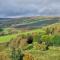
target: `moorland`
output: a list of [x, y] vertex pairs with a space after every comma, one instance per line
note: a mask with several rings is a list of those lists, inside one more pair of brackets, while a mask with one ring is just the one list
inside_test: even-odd
[[30, 17], [14, 18], [0, 18], [0, 60], [60, 60], [60, 17], [51, 17], [45, 16], [47, 17], [37, 16], [33, 16], [35, 17]]

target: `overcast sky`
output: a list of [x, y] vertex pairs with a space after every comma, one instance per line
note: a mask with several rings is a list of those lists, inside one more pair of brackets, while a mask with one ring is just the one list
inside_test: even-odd
[[52, 16], [50, 15], [56, 16], [60, 16], [60, 0], [0, 0], [0, 18], [3, 17], [8, 17], [21, 16], [30, 16], [43, 15], [47, 15], [50, 16], [48, 15]]

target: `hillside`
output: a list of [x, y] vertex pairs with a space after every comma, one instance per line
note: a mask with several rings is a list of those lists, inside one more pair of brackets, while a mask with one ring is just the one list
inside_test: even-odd
[[[5, 28], [0, 28], [0, 60], [60, 60], [60, 18], [58, 17], [29, 17], [27, 18], [20, 18], [16, 19], [18, 18], [10, 19], [11, 18], [7, 19], [4, 19], [0, 20], [4, 27], [7, 27]], [[24, 29], [26, 28], [30, 28], [32, 29]], [[33, 27], [34, 27], [36, 28], [33, 29]], [[11, 23], [10, 24], [10, 25], [7, 24]]]
[[5, 28], [10, 27], [23, 28], [26, 27], [24, 28], [29, 28], [40, 27], [44, 25], [47, 25], [55, 23], [60, 21], [60, 17], [42, 17], [36, 16], [38, 17], [29, 17], [17, 18], [3, 18], [5, 19], [1, 18], [0, 19], [0, 28], [2, 28], [7, 27]]

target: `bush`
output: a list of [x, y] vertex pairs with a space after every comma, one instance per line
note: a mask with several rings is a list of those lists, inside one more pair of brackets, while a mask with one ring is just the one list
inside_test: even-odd
[[22, 39], [26, 38], [26, 36], [27, 35], [23, 34], [21, 35]]
[[46, 50], [48, 50], [50, 45], [50, 42], [46, 41], [45, 43], [46, 47]]
[[60, 46], [60, 36], [59, 35], [55, 35], [57, 36], [54, 36], [53, 40], [50, 42], [52, 42], [54, 46]]
[[0, 32], [0, 36], [2, 36], [6, 34], [4, 32]]
[[38, 41], [39, 44], [42, 44], [42, 40], [40, 38]]
[[53, 46], [53, 42], [51, 41], [47, 41], [44, 43], [48, 46]]
[[33, 37], [32, 36], [28, 36], [27, 39], [27, 43], [30, 44], [33, 42]]
[[27, 45], [24, 49], [25, 50], [31, 50], [33, 48], [33, 44], [31, 44]]
[[41, 37], [42, 41], [46, 42], [47, 41], [51, 42], [54, 38], [54, 35], [44, 35]]
[[33, 47], [34, 50], [43, 50], [41, 51], [46, 50], [46, 46], [44, 41], [42, 44], [38, 44], [37, 42], [34, 42]]
[[0, 28], [0, 32], [4, 31], [2, 30], [4, 29]]
[[23, 60], [23, 56], [24, 56], [21, 50], [20, 49], [16, 50], [15, 48], [12, 48], [11, 55], [10, 56], [12, 60]]
[[34, 60], [34, 59], [32, 55], [33, 54], [28, 53], [30, 52], [25, 52], [24, 55], [23, 60]]
[[48, 28], [46, 28], [46, 34], [49, 35], [50, 33], [50, 29]]

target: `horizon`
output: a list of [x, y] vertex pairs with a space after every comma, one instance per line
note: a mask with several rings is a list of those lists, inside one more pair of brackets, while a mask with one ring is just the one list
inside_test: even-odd
[[0, 17], [0, 18], [4, 19], [2, 18], [23, 18], [34, 17], [60, 17], [60, 16], [44, 16], [40, 15], [42, 16], [37, 15], [35, 16], [16, 16], [4, 17]]

